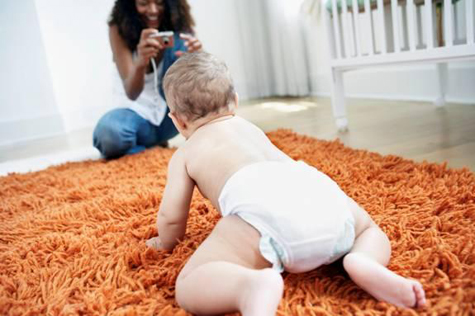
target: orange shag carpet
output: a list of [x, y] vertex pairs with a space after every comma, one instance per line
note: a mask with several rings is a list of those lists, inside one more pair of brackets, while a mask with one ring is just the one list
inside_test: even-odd
[[[155, 219], [166, 181], [167, 163], [175, 150], [156, 148], [143, 153], [112, 161], [90, 161], [66, 164], [30, 174], [12, 174], [0, 179], [0, 315], [187, 315], [178, 307], [174, 297], [174, 281], [187, 259], [207, 236], [220, 218], [216, 210], [196, 192], [192, 202], [186, 238], [172, 253], [159, 252], [146, 248], [145, 241], [156, 234]], [[338, 141], [323, 141], [299, 135], [285, 129], [267, 134], [276, 145], [295, 159], [305, 160], [330, 176], [353, 198], [368, 211], [390, 238], [393, 252], [389, 268], [402, 275], [420, 280], [425, 288], [429, 306], [424, 309], [400, 309], [386, 303], [378, 302], [356, 286], [343, 271], [341, 261], [304, 274], [284, 274], [285, 292], [277, 315], [475, 315], [475, 175], [466, 169], [452, 170], [443, 165], [413, 162], [396, 156], [384, 156], [366, 151], [347, 148]]]

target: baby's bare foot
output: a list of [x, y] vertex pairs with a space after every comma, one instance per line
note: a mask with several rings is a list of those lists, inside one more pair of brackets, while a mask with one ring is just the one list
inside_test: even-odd
[[254, 316], [252, 315], [261, 316], [270, 315], [274, 316], [275, 314], [283, 293], [283, 280], [280, 274], [276, 271], [272, 269], [264, 269], [256, 272], [256, 276], [251, 280], [251, 284], [248, 284], [246, 290], [247, 292], [241, 303], [241, 312], [243, 316]]
[[344, 267], [354, 282], [373, 296], [379, 300], [388, 302], [401, 307], [420, 307], [426, 305], [425, 293], [421, 284], [415, 280], [407, 279], [396, 274], [377, 262], [359, 253], [353, 253], [347, 255], [344, 259]]

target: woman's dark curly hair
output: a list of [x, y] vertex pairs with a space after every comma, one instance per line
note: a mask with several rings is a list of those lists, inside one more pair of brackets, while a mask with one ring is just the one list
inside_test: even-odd
[[[135, 0], [116, 0], [108, 21], [108, 26], [117, 25], [119, 33], [125, 41], [128, 47], [131, 51], [135, 51], [140, 39], [141, 33], [142, 30], [147, 27], [146, 25], [137, 12]], [[194, 21], [190, 12], [190, 7], [186, 0], [163, 0], [164, 8], [164, 14], [159, 29], [161, 31], [165, 31], [184, 32], [193, 34]]]

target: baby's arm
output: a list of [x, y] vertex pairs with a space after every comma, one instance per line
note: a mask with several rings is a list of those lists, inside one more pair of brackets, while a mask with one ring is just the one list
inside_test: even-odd
[[168, 250], [172, 250], [175, 246], [183, 237], [185, 233], [190, 204], [194, 187], [194, 182], [187, 173], [183, 151], [178, 149], [169, 162], [168, 171], [167, 182], [157, 218], [157, 227], [159, 235], [159, 239], [151, 244], [154, 248], [158, 248]]

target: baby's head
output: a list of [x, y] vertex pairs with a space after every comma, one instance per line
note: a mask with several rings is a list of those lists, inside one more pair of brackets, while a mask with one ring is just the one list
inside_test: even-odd
[[[234, 89], [233, 82], [228, 69], [225, 63], [209, 53], [204, 52], [186, 53], [178, 59], [168, 70], [164, 78], [163, 84], [165, 93], [171, 116], [174, 121], [175, 125], [185, 124], [185, 127], [204, 120], [210, 120], [223, 115], [233, 114], [237, 104], [237, 96]], [[182, 132], [180, 129], [181, 125], [176, 127]]]

